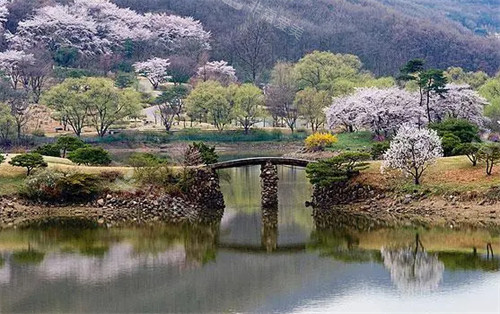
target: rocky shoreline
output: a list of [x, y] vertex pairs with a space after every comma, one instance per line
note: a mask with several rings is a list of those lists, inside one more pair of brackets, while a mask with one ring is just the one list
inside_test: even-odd
[[372, 190], [368, 192], [369, 197], [351, 203], [325, 207], [315, 207], [313, 213], [317, 227], [325, 229], [333, 227], [343, 226], [350, 227], [355, 226], [360, 229], [370, 229], [384, 227], [418, 226], [429, 227], [443, 227], [452, 229], [463, 228], [492, 228], [500, 231], [500, 204], [496, 201], [481, 197], [441, 196], [428, 196], [420, 193], [403, 195], [390, 195]]
[[28, 225], [48, 219], [67, 218], [73, 218], [90, 220], [102, 226], [109, 227], [127, 225], [139, 225], [155, 223], [183, 224], [182, 223], [210, 224], [219, 222], [223, 215], [225, 206], [217, 175], [210, 171], [199, 169], [194, 176], [194, 183], [187, 192], [180, 196], [176, 196], [155, 191], [132, 193], [124, 193], [108, 194], [91, 202], [84, 204], [67, 204], [63, 205], [43, 203], [35, 203], [13, 198], [0, 198], [0, 229]]

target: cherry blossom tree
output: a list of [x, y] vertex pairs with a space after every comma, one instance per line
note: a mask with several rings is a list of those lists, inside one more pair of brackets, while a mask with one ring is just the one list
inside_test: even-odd
[[447, 118], [453, 118], [464, 119], [481, 127], [483, 127], [485, 122], [484, 111], [485, 106], [488, 104], [487, 100], [482, 97], [468, 85], [446, 84], [447, 93], [442, 96], [433, 98], [430, 105], [431, 113], [434, 121], [441, 121]]
[[[42, 44], [52, 51], [68, 47], [77, 49], [80, 54], [87, 56], [110, 54], [122, 45], [127, 40], [146, 42], [168, 52], [194, 42], [201, 49], [209, 49], [210, 33], [204, 30], [200, 22], [190, 17], [182, 17], [164, 14], [140, 14], [127, 8], [121, 8], [107, 0], [76, 0], [68, 5], [59, 4], [42, 7], [30, 18], [20, 22], [16, 33], [9, 37], [10, 44], [19, 49], [25, 49]], [[0, 22], [2, 12], [0, 8]]]
[[150, 82], [155, 90], [158, 88], [159, 84], [166, 82], [168, 78], [167, 72], [168, 66], [169, 68], [170, 63], [169, 59], [166, 59], [154, 57], [144, 62], [138, 62], [133, 65], [137, 73], [147, 78]]
[[209, 80], [216, 81], [220, 82], [222, 85], [227, 86], [237, 81], [236, 73], [235, 69], [226, 62], [222, 60], [223, 61], [218, 61], [208, 62], [203, 66], [198, 69], [195, 80], [197, 80], [205, 82]]
[[30, 19], [20, 22], [16, 33], [10, 39], [11, 45], [19, 49], [28, 49], [41, 44], [45, 45], [49, 50], [54, 51], [64, 47], [69, 47], [77, 49], [80, 53], [87, 55], [104, 54], [111, 53], [112, 42], [103, 34], [100, 34], [95, 21], [87, 14], [73, 6], [56, 5], [43, 7]]
[[327, 122], [329, 128], [334, 129], [339, 127], [343, 127], [350, 131], [363, 128], [368, 129], [377, 134], [387, 136], [396, 131], [397, 127], [404, 123], [409, 123], [413, 125], [422, 125], [424, 120], [425, 111], [419, 104], [416, 95], [402, 89], [394, 87], [385, 89], [371, 88], [359, 88], [351, 95], [335, 98], [332, 105], [326, 110]]
[[13, 50], [8, 50], [4, 52], [0, 52], [0, 68], [9, 78], [13, 89], [17, 89], [19, 85], [23, 83], [23, 69], [28, 65], [34, 64], [35, 60], [34, 56], [23, 51]]
[[394, 138], [391, 142], [389, 150], [383, 156], [384, 161], [381, 167], [382, 173], [387, 169], [397, 169], [408, 175], [412, 176], [416, 185], [420, 184], [421, 178], [426, 169], [435, 162], [438, 158], [443, 156], [443, 150], [441, 144], [441, 140], [436, 131], [423, 128], [419, 128], [408, 124], [404, 124], [400, 128]]
[[201, 23], [191, 17], [183, 17], [172, 15], [162, 14], [164, 13], [156, 14], [147, 13], [145, 16], [147, 23], [145, 27], [153, 33], [153, 36], [149, 39], [157, 45], [170, 51], [181, 48], [184, 46], [204, 50], [210, 49], [210, 32], [205, 31]]

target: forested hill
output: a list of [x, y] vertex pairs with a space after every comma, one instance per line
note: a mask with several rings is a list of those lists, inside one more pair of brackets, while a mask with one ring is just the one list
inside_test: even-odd
[[[379, 75], [395, 74], [403, 63], [415, 57], [425, 58], [430, 66], [441, 68], [459, 66], [469, 70], [483, 70], [491, 74], [498, 71], [500, 64], [500, 38], [493, 36], [499, 32], [500, 0], [261, 0], [256, 10], [254, 0], [114, 0], [119, 5], [141, 11], [165, 11], [185, 16], [189, 15], [201, 20], [205, 28], [211, 31], [213, 36], [213, 49], [212, 58], [226, 60], [234, 64], [240, 73], [249, 76], [256, 67], [259, 75], [263, 75], [277, 59], [296, 60], [312, 50], [327, 50], [358, 55], [368, 69]], [[297, 40], [289, 27], [284, 31], [278, 27], [286, 18], [290, 19], [293, 26], [303, 27], [305, 33]], [[274, 22], [261, 22], [264, 18]]]

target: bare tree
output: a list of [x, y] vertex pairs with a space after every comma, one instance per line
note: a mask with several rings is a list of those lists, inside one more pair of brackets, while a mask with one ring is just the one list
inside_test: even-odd
[[271, 36], [272, 32], [269, 25], [262, 21], [254, 21], [250, 20], [239, 29], [235, 39], [234, 40], [234, 51], [243, 68], [246, 70], [249, 75], [252, 82], [256, 83], [262, 70], [271, 62]]

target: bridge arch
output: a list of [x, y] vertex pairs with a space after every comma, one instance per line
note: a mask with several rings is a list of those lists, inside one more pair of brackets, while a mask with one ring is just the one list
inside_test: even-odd
[[314, 162], [309, 160], [293, 158], [281, 157], [256, 157], [252, 158], [247, 158], [220, 162], [209, 165], [210, 168], [215, 170], [232, 168], [256, 165], [264, 165], [269, 163], [275, 166], [278, 165], [284, 165], [302, 167], [306, 167], [309, 163]]

